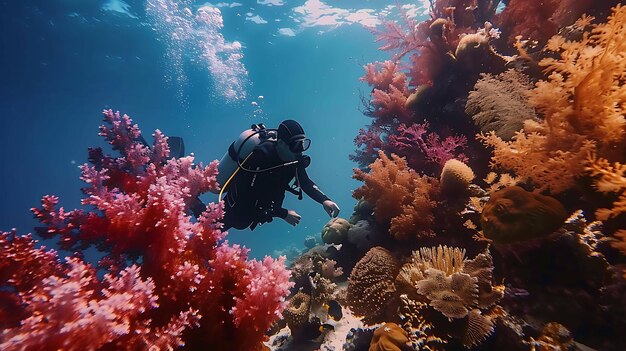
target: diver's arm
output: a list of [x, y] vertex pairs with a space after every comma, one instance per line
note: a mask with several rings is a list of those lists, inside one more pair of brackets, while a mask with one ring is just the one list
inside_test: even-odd
[[309, 177], [304, 167], [298, 167], [298, 179], [301, 189], [310, 197], [317, 202], [321, 204], [325, 201], [331, 199], [321, 191], [321, 190]]

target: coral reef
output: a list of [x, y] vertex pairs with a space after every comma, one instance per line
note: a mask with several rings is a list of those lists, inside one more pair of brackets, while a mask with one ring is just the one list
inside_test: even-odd
[[368, 174], [356, 168], [353, 178], [364, 181], [365, 185], [353, 191], [353, 196], [358, 199], [362, 198], [370, 203], [374, 204], [375, 219], [381, 224], [389, 224], [390, 232], [395, 238], [403, 240], [418, 237], [427, 237], [433, 235], [431, 228], [433, 220], [432, 210], [437, 203], [433, 200], [438, 189], [436, 180], [425, 176], [421, 176], [408, 167], [407, 163], [404, 159], [393, 154], [390, 159], [380, 150], [378, 159], [370, 166], [371, 170]]
[[387, 305], [391, 303], [396, 290], [393, 281], [399, 270], [400, 266], [395, 257], [388, 250], [381, 247], [374, 247], [367, 252], [358, 262], [350, 274], [347, 295], [347, 301], [348, 305], [355, 315], [362, 316], [365, 323], [370, 324], [384, 320], [384, 316]]
[[[32, 238], [2, 233], [2, 271], [0, 286], [17, 297], [25, 317], [18, 326], [4, 330], [1, 341], [5, 350], [47, 348], [94, 349], [108, 345], [114, 348], [142, 349], [150, 347], [170, 349], [184, 345], [188, 348], [209, 347], [214, 350], [256, 349], [265, 338], [264, 333], [281, 315], [291, 283], [282, 257], [276, 260], [268, 257], [260, 261], [246, 259], [248, 250], [225, 241], [220, 222], [223, 212], [220, 204], [210, 204], [196, 222], [188, 215], [190, 198], [216, 187], [216, 163], [195, 166], [193, 156], [178, 159], [170, 158], [166, 138], [158, 129], [154, 135], [154, 144], [149, 147], [140, 142], [140, 130], [128, 116], [106, 110], [104, 114], [106, 125], [101, 127], [101, 134], [121, 156], [106, 156], [101, 149], [90, 150], [91, 165], [81, 165], [85, 197], [82, 202], [89, 210], [64, 211], [55, 196], [44, 196], [41, 208], [34, 208], [35, 217], [44, 225], [36, 231], [46, 237], [57, 237], [62, 249], [78, 251], [76, 255], [61, 263], [52, 252], [34, 248]], [[100, 281], [92, 267], [80, 259], [80, 251], [93, 244], [106, 253], [98, 266], [107, 273]], [[29, 337], [38, 334], [43, 337]]]
[[580, 40], [568, 40], [558, 35], [551, 38], [546, 45], [546, 50], [555, 53], [556, 57], [547, 56], [539, 62], [549, 77], [536, 83], [535, 88], [529, 92], [529, 103], [543, 115], [544, 119], [539, 122], [529, 120], [525, 122], [524, 131], [516, 134], [511, 141], [505, 142], [493, 132], [481, 136], [481, 141], [494, 148], [492, 166], [514, 171], [516, 175], [531, 182], [539, 189], [558, 193], [574, 187], [576, 179], [584, 175], [588, 155], [595, 152], [598, 157], [613, 161], [621, 161], [623, 157], [624, 137], [626, 124], [624, 106], [625, 87], [620, 77], [626, 68], [623, 58], [626, 48], [620, 38], [625, 37], [626, 7], [616, 6], [607, 23], [594, 25]]

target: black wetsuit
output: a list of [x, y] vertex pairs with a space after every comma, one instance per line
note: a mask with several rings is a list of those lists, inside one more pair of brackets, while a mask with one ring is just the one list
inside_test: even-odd
[[[329, 199], [315, 184], [307, 175], [306, 169], [311, 159], [307, 156], [301, 156], [298, 163], [259, 173], [248, 172], [241, 169], [233, 179], [227, 189], [227, 194], [224, 199], [225, 207], [225, 215], [223, 221], [225, 230], [231, 227], [242, 229], [249, 227], [253, 229], [259, 224], [273, 221], [273, 217], [286, 218], [288, 212], [282, 205], [286, 191], [299, 194], [290, 184], [295, 177], [297, 186], [310, 197], [320, 204]], [[243, 165], [245, 169], [260, 170], [286, 163], [278, 155], [275, 142], [267, 141], [256, 147], [249, 158]]]

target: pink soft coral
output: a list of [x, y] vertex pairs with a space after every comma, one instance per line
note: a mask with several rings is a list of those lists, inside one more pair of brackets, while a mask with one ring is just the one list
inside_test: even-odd
[[[290, 286], [289, 273], [284, 266], [284, 259], [247, 260], [248, 250], [222, 240], [226, 233], [221, 232], [222, 204], [209, 204], [206, 211], [194, 222], [189, 215], [189, 203], [192, 198], [217, 186], [215, 178], [217, 171], [215, 162], [206, 167], [194, 164], [193, 156], [176, 159], [170, 158], [166, 137], [159, 131], [155, 132], [153, 147], [139, 143], [140, 131], [130, 118], [108, 110], [104, 112], [108, 126], [101, 127], [101, 133], [122, 156], [118, 157], [105, 156], [99, 148], [90, 151], [91, 166], [86, 164], [81, 167], [87, 187], [83, 189], [87, 197], [82, 201], [92, 209], [67, 211], [58, 207], [58, 198], [49, 195], [43, 198], [41, 208], [32, 209], [44, 226], [36, 230], [44, 236], [58, 236], [64, 249], [81, 249], [95, 243], [109, 252], [99, 264], [111, 272], [99, 283], [89, 266], [75, 259], [71, 260], [68, 268], [58, 263], [52, 255], [32, 248], [28, 238], [21, 239], [13, 234], [0, 242], [5, 250], [16, 253], [6, 257], [8, 263], [0, 266], [2, 285], [9, 285], [19, 292], [43, 290], [53, 282], [62, 291], [70, 291], [77, 306], [96, 306], [96, 300], [104, 312], [110, 297], [121, 303], [101, 318], [96, 314], [98, 333], [103, 339], [90, 344], [94, 350], [104, 343], [130, 349], [144, 349], [150, 346], [173, 348], [184, 344], [188, 347], [209, 347], [214, 350], [253, 350], [259, 347], [265, 332], [280, 315]], [[61, 320], [50, 313], [57, 308], [51, 299], [37, 300], [38, 304], [22, 299], [34, 319], [36, 309], [42, 318], [49, 317], [62, 324], [89, 322], [79, 314], [89, 310], [68, 311]], [[17, 348], [27, 347], [20, 335], [39, 330], [52, 330], [36, 319], [31, 323], [5, 332], [6, 340]], [[80, 328], [69, 328], [60, 348], [81, 349], [85, 338]], [[18, 265], [21, 272], [40, 272], [36, 281], [29, 280], [29, 274], [16, 275]], [[120, 295], [116, 292], [123, 281], [136, 283], [124, 283], [130, 294]], [[124, 268], [129, 260], [137, 262], [141, 257], [141, 267]], [[45, 268], [38, 263], [38, 256], [46, 260]], [[123, 333], [129, 328], [133, 330], [132, 338]], [[15, 252], [23, 248], [30, 249], [25, 253]], [[18, 255], [26, 256], [16, 262]]]

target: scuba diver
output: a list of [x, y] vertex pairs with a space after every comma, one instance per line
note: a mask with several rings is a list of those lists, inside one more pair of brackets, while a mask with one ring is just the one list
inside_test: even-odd
[[231, 228], [242, 229], [249, 228], [253, 231], [257, 225], [272, 221], [275, 216], [296, 227], [302, 217], [295, 211], [282, 208], [286, 190], [303, 199], [302, 191], [321, 205], [331, 217], [337, 217], [340, 210], [336, 203], [323, 193], [307, 174], [306, 169], [311, 161], [310, 157], [302, 153], [309, 148], [311, 141], [306, 136], [301, 125], [293, 120], [286, 120], [280, 123], [278, 129], [268, 129], [261, 124], [254, 125], [248, 130], [244, 131], [236, 141], [232, 143], [219, 164], [218, 182], [221, 186], [219, 199], [225, 191], [223, 230]]

